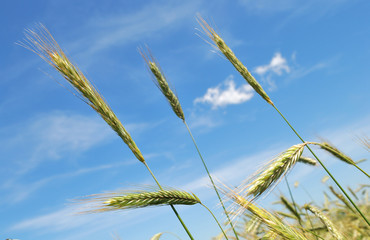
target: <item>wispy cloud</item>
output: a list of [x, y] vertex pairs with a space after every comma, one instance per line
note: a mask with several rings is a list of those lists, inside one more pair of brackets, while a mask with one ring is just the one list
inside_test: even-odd
[[197, 113], [193, 112], [190, 116], [190, 127], [193, 128], [197, 128], [201, 131], [203, 131], [206, 129], [210, 129], [220, 125], [222, 123], [220, 119], [216, 119], [211, 113]]
[[27, 231], [36, 233], [40, 236], [44, 236], [49, 234], [56, 235], [55, 239], [83, 239], [88, 238], [104, 231], [104, 233], [111, 232], [115, 229], [122, 229], [122, 222], [124, 222], [124, 228], [129, 228], [132, 226], [138, 225], [151, 219], [156, 219], [159, 215], [163, 213], [163, 209], [155, 208], [146, 208], [145, 211], [135, 210], [135, 215], [128, 211], [111, 212], [95, 214], [77, 214], [89, 208], [88, 205], [82, 204], [71, 204], [55, 211], [28, 218], [11, 225], [8, 229], [4, 229], [8, 232]]
[[85, 56], [89, 56], [99, 51], [115, 46], [119, 46], [151, 36], [156, 32], [158, 32], [166, 28], [166, 33], [176, 24], [183, 23], [182, 19], [192, 19], [200, 2], [198, 1], [186, 1], [181, 3], [167, 2], [163, 2], [161, 5], [156, 2], [146, 4], [139, 10], [129, 14], [119, 14], [112, 16], [93, 17], [86, 27], [95, 31], [88, 31], [93, 32], [93, 36], [86, 36], [90, 40], [82, 39], [78, 44], [79, 47], [83, 47], [89, 42], [83, 55]]
[[254, 72], [261, 76], [265, 82], [267, 82], [269, 85], [270, 90], [272, 90], [276, 89], [276, 85], [273, 79], [272, 79], [274, 75], [276, 75], [281, 76], [284, 72], [286, 73], [290, 73], [291, 69], [288, 64], [286, 59], [282, 57], [281, 53], [277, 52], [273, 57], [270, 62], [269, 64], [258, 66], [254, 69]]
[[[7, 129], [13, 137], [0, 140], [8, 153], [14, 157], [14, 162], [18, 164], [18, 174], [25, 173], [33, 169], [44, 161], [56, 160], [61, 158], [64, 154], [72, 152], [77, 153], [84, 152], [114, 136], [113, 132], [109, 128], [105, 123], [96, 116], [92, 117], [75, 114], [71, 114], [60, 112], [54, 112], [49, 114], [41, 115], [31, 120], [27, 124], [13, 127]], [[19, 148], [23, 149], [23, 154], [16, 151]], [[24, 155], [29, 156], [24, 159]]]
[[[274, 147], [258, 153], [248, 156], [243, 156], [233, 160], [228, 161], [227, 165], [222, 166], [217, 170], [211, 172], [211, 175], [218, 179], [228, 184], [239, 184], [243, 180], [249, 175], [258, 169], [258, 165], [262, 164], [270, 159], [275, 155], [281, 151], [281, 147]], [[198, 191], [201, 189], [208, 188], [211, 184], [207, 175], [194, 180], [180, 188], [183, 189], [188, 189], [192, 191]]]
[[314, 0], [302, 2], [298, 1], [290, 0], [282, 0], [278, 1], [270, 0], [239, 0], [239, 3], [244, 6], [248, 14], [261, 15], [263, 16], [270, 15], [285, 13], [286, 18], [281, 18], [281, 22], [277, 22], [277, 30], [281, 29], [290, 22], [295, 19], [303, 17], [309, 21], [316, 21], [322, 17], [327, 16], [336, 12], [338, 8], [351, 1], [345, 0]]
[[[42, 114], [27, 122], [0, 129], [2, 137], [0, 140], [0, 147], [3, 157], [0, 161], [3, 167], [0, 169], [2, 182], [0, 185], [0, 190], [7, 196], [11, 197], [13, 202], [21, 201], [27, 198], [31, 194], [51, 181], [56, 179], [85, 173], [111, 167], [110, 165], [102, 166], [91, 169], [90, 168], [78, 170], [78, 172], [52, 176], [39, 176], [39, 180], [31, 181], [32, 182], [23, 180], [29, 173], [37, 170], [42, 163], [57, 161], [65, 156], [69, 154], [79, 154], [106, 142], [110, 139], [114, 138], [114, 132], [97, 116], [86, 116], [62, 112], [54, 112], [47, 114]], [[138, 125], [134, 124], [128, 124], [129, 130], [134, 130], [144, 125], [139, 123]]]
[[153, 217], [157, 214], [148, 217], [148, 214], [141, 214], [138, 212], [134, 215], [120, 212], [120, 214], [115, 213], [93, 214], [77, 214], [85, 209], [89, 205], [70, 205], [56, 211], [24, 220], [17, 223], [10, 227], [10, 230], [35, 230], [40, 231], [45, 234], [52, 232], [57, 232], [74, 229], [83, 229], [87, 230], [89, 229], [92, 231], [87, 231], [87, 235], [100, 230], [121, 224], [123, 218], [128, 226], [133, 225]]
[[[302, 78], [316, 71], [322, 70], [331, 66], [334, 62], [338, 60], [339, 57], [337, 56], [324, 60], [320, 61], [310, 66], [302, 67], [304, 66], [297, 66], [292, 69], [291, 73], [287, 79], [288, 80], [297, 79]], [[292, 58], [293, 62], [294, 61], [296, 60]]]
[[278, 1], [270, 0], [239, 0], [239, 3], [245, 7], [248, 12], [248, 13], [257, 14], [269, 14], [281, 12], [285, 11], [290, 10], [299, 4], [296, 1], [292, 0], [282, 0]]
[[206, 103], [211, 104], [213, 109], [220, 107], [224, 107], [228, 105], [235, 104], [240, 104], [249, 100], [254, 96], [254, 92], [251, 86], [247, 84], [245, 84], [237, 88], [235, 83], [233, 79], [233, 75], [230, 75], [223, 83], [215, 87], [209, 88], [204, 96], [195, 99], [193, 104], [200, 103]]
[[0, 189], [6, 193], [4, 198], [1, 199], [0, 202], [7, 202], [13, 204], [15, 204], [24, 200], [25, 200], [34, 193], [41, 188], [49, 184], [51, 184], [55, 181], [68, 179], [86, 174], [107, 170], [118, 167], [137, 163], [135, 161], [126, 161], [112, 164], [108, 164], [91, 167], [86, 168], [82, 168], [77, 170], [42, 178], [39, 180], [32, 182], [21, 183], [14, 180], [10, 181], [6, 181], [4, 184], [0, 185]]

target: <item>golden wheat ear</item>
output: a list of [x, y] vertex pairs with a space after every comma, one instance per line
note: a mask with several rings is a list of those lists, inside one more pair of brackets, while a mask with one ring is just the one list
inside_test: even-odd
[[231, 49], [227, 46], [225, 42], [207, 22], [198, 14], [197, 20], [203, 30], [208, 37], [215, 43], [216, 47], [230, 62], [235, 68], [243, 77], [258, 94], [266, 101], [270, 104], [274, 105], [272, 101], [262, 87], [256, 80], [248, 70], [246, 66], [239, 60]]
[[[253, 203], [241, 196], [236, 192], [232, 190], [228, 191], [227, 196], [233, 200], [235, 204], [239, 206], [238, 214], [243, 212], [248, 211], [254, 216], [268, 227], [274, 234], [283, 238], [283, 239], [287, 239], [308, 240], [303, 235], [292, 226], [284, 222], [278, 217]], [[273, 238], [276, 239], [278, 238]]]
[[32, 51], [38, 55], [57, 70], [72, 86], [76, 91], [78, 96], [95, 110], [106, 122], [121, 138], [127, 145], [139, 161], [145, 162], [144, 158], [133, 140], [120, 121], [96, 88], [93, 85], [73, 63], [69, 59], [60, 47], [46, 27], [41, 24], [39, 24], [34, 31], [30, 29], [25, 31], [25, 41], [18, 44]]

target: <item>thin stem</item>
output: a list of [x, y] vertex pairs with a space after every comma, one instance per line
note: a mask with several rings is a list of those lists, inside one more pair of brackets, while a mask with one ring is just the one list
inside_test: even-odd
[[[343, 193], [351, 203], [366, 222], [370, 227], [370, 223], [354, 202], [334, 177], [312, 150], [307, 144], [306, 146], [307, 148], [321, 165], [327, 173], [335, 183], [341, 190]], [[289, 122], [284, 116], [277, 108], [275, 105], [272, 105], [275, 109], [285, 121], [288, 125], [302, 142], [305, 143], [305, 142], [303, 139], [297, 132]]]
[[369, 174], [364, 171], [364, 170], [357, 166], [357, 164], [351, 164], [353, 165], [359, 170], [363, 173], [369, 178], [370, 178]]
[[[174, 206], [171, 204], [170, 206], [180, 222], [187, 233], [191, 240], [195, 240], [194, 239], [190, 232], [181, 218]], [[155, 181], [158, 186], [161, 190], [163, 190], [162, 186], [161, 186], [151, 170], [145, 161], [143, 162], [146, 167]]]
[[219, 227], [223, 233], [226, 239], [228, 239], [227, 235], [226, 234], [220, 224], [217, 219], [214, 215], [211, 210], [202, 203], [199, 203], [208, 210], [211, 214], [217, 223]]
[[286, 175], [284, 176], [285, 180], [289, 193], [291, 199], [294, 206], [296, 212], [298, 216], [296, 217], [298, 217], [298, 221], [300, 225], [302, 228], [303, 230], [303, 227], [300, 216], [298, 210], [297, 205], [295, 201], [292, 193], [291, 190], [290, 186], [287, 179]]
[[[305, 209], [306, 213], [306, 215], [310, 223], [312, 230], [313, 228], [313, 226], [312, 221], [307, 211], [307, 209]], [[318, 240], [318, 236], [319, 237], [313, 229], [312, 231], [309, 232], [314, 235], [316, 238]], [[320, 238], [322, 239], [321, 236]]]
[[[226, 209], [221, 198], [216, 186], [215, 185], [213, 179], [210, 174], [206, 164], [203, 158], [197, 145], [189, 127], [188, 126], [185, 120], [183, 121], [191, 137], [196, 149], [201, 160], [206, 171], [214, 189], [220, 202], [225, 214], [232, 229], [234, 233], [237, 240], [239, 240], [238, 235], [234, 227]], [[226, 238], [227, 240], [227, 237]]]

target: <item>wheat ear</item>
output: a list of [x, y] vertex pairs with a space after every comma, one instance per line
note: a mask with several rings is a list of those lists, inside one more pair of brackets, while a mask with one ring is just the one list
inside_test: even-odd
[[233, 191], [231, 191], [226, 195], [229, 197], [237, 204], [239, 205], [241, 209], [250, 211], [250, 212], [265, 224], [275, 233], [285, 239], [289, 239], [306, 240], [306, 238], [299, 232], [291, 226], [289, 224], [285, 223], [279, 218], [270, 213], [262, 208], [259, 207]]
[[198, 15], [197, 20], [200, 25], [204, 31], [211, 39], [215, 44], [217, 49], [219, 49], [224, 56], [230, 61], [235, 68], [259, 95], [270, 104], [273, 105], [272, 101], [262, 87], [251, 74], [248, 70], [243, 64], [235, 55], [232, 50], [228, 47], [224, 41], [216, 32], [202, 17]]
[[328, 142], [324, 142], [320, 143], [314, 143], [312, 144], [317, 145], [322, 149], [328, 152], [340, 160], [348, 164], [355, 165], [355, 162], [348, 156], [342, 152], [334, 146]]
[[121, 138], [127, 145], [139, 161], [144, 162], [144, 158], [133, 140], [120, 121], [106, 102], [99, 92], [87, 78], [83, 74], [78, 67], [71, 63], [71, 62], [63, 51], [59, 46], [45, 26], [40, 24], [37, 30], [26, 30], [25, 35], [26, 37], [24, 42], [18, 44], [34, 52], [58, 71], [73, 87], [76, 91], [78, 96], [85, 102], [93, 108]]
[[361, 168], [347, 155], [342, 152], [334, 146], [328, 142], [325, 142], [319, 143], [314, 142], [310, 144], [317, 145], [322, 149], [325, 150], [340, 160], [355, 167], [359, 170], [369, 178], [370, 178], [370, 175]]
[[193, 205], [201, 202], [195, 194], [173, 189], [163, 190], [158, 189], [154, 190], [152, 189], [150, 190], [128, 191], [123, 191], [115, 193], [99, 194], [91, 196], [82, 201], [84, 202], [93, 203], [93, 209], [86, 212], [102, 212], [109, 211], [130, 209], [141, 208], [152, 206], [173, 205]]
[[291, 147], [279, 155], [272, 161], [267, 165], [265, 166], [255, 174], [252, 181], [247, 181], [247, 185], [243, 184], [239, 188], [241, 192], [245, 192], [246, 196], [252, 196], [253, 198], [257, 198], [267, 190], [279, 182], [282, 176], [284, 176], [292, 168], [303, 153], [304, 147], [307, 143], [298, 144]]
[[284, 205], [286, 209], [288, 209], [294, 216], [298, 221], [301, 221], [301, 217], [296, 206], [296, 204], [289, 202], [284, 196], [280, 196], [280, 198], [282, 205]]
[[177, 96], [176, 95], [171, 89], [159, 65], [155, 60], [151, 53], [150, 52], [148, 48], [147, 51], [147, 55], [143, 50], [139, 49], [140, 54], [141, 54], [145, 61], [149, 69], [152, 73], [154, 75], [155, 81], [154, 81], [156, 85], [164, 95], [171, 106], [171, 107], [176, 115], [185, 122], [185, 117], [180, 103]]
[[310, 205], [306, 204], [305, 206], [304, 204], [304, 208], [310, 211], [317, 217], [318, 217], [327, 228], [334, 238], [338, 240], [343, 240], [344, 238], [340, 232], [335, 228], [334, 224], [330, 221], [328, 217], [323, 214], [317, 207]]
[[301, 156], [298, 160], [298, 162], [300, 162], [308, 165], [317, 166], [318, 164], [318, 162], [314, 159], [307, 157]]

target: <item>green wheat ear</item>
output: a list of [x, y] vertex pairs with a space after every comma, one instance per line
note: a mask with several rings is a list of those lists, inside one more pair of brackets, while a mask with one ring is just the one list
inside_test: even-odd
[[339, 240], [343, 240], [344, 238], [340, 232], [336, 228], [329, 218], [322, 213], [317, 207], [311, 205], [305, 204], [307, 205], [302, 206], [306, 209], [312, 212], [315, 216], [319, 218], [323, 224], [327, 227], [328, 230], [335, 239]]
[[127, 145], [139, 161], [145, 162], [144, 158], [133, 140], [120, 121], [96, 88], [93, 85], [83, 74], [78, 67], [71, 62], [50, 33], [41, 23], [35, 31], [30, 29], [25, 31], [25, 41], [18, 44], [30, 50], [40, 56], [44, 60], [58, 71], [76, 91], [77, 96], [82, 100], [93, 108], [120, 137]]
[[303, 152], [304, 148], [307, 143], [301, 143], [303, 144], [298, 144], [291, 147], [279, 155], [273, 160], [255, 173], [251, 181], [246, 181], [247, 184], [242, 184], [239, 192], [245, 192], [246, 196], [250, 196], [254, 198], [257, 198], [270, 188], [279, 182], [282, 176], [284, 176], [295, 164], [301, 156]]
[[260, 96], [270, 104], [274, 105], [272, 101], [262, 87], [256, 80], [248, 70], [246, 66], [236, 57], [232, 50], [228, 47], [224, 41], [208, 23], [198, 14], [197, 20], [200, 25], [204, 31], [206, 35], [208, 35], [215, 44], [217, 49], [223, 54], [250, 85]]
[[194, 194], [179, 190], [173, 189], [169, 189], [163, 190], [152, 187], [145, 190], [127, 191], [123, 191], [111, 193], [93, 195], [81, 201], [82, 203], [85, 202], [90, 203], [92, 209], [85, 212], [104, 212], [109, 211], [131, 209], [148, 207], [152, 206], [175, 205], [193, 205], [201, 202], [199, 198]]
[[314, 143], [312, 144], [317, 145], [322, 149], [328, 152], [340, 160], [348, 164], [355, 165], [355, 162], [348, 156], [335, 147], [335, 146], [328, 142], [324, 142], [320, 143]]
[[141, 54], [145, 61], [151, 73], [154, 75], [155, 81], [154, 81], [156, 85], [164, 95], [169, 103], [174, 112], [178, 117], [184, 121], [185, 121], [185, 117], [180, 103], [177, 96], [176, 95], [171, 89], [159, 65], [150, 52], [148, 48], [146, 53], [141, 49], [139, 49], [140, 54]]

